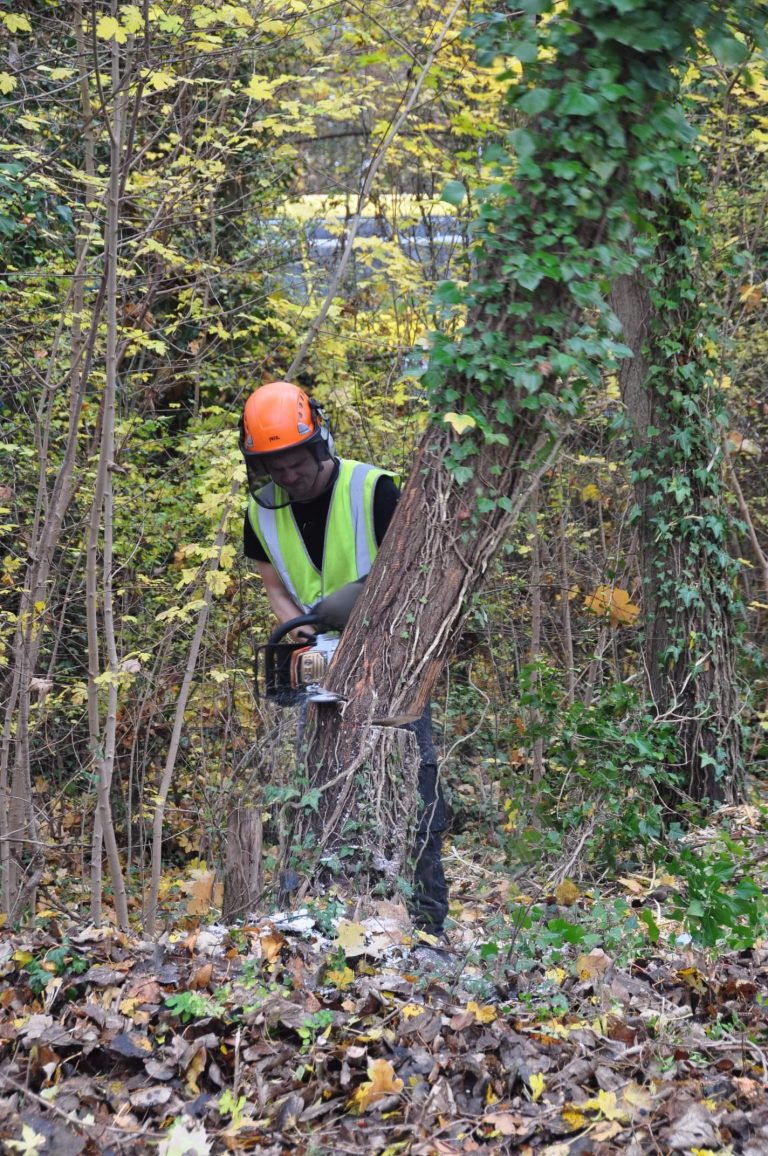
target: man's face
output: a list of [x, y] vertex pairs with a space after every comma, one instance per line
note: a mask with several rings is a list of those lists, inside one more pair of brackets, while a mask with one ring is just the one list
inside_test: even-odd
[[325, 467], [331, 463], [318, 463], [312, 450], [307, 448], [298, 447], [270, 455], [264, 460], [274, 482], [287, 492], [291, 500], [307, 500], [317, 495], [325, 485]]

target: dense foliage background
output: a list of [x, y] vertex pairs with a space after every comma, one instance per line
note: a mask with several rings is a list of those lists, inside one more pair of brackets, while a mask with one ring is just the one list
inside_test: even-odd
[[[507, 90], [523, 68], [514, 53], [479, 63], [466, 31], [487, 17], [445, 4], [184, 3], [109, 6], [7, 1], [0, 5], [2, 313], [2, 603], [0, 633], [4, 713], [2, 780], [6, 910], [17, 920], [36, 903], [98, 910], [101, 892], [99, 827], [113, 822], [129, 912], [139, 913], [153, 855], [161, 866], [160, 904], [173, 913], [199, 875], [222, 866], [227, 815], [243, 798], [262, 805], [265, 825], [264, 903], [272, 901], [291, 808], [300, 797], [291, 718], [254, 699], [253, 648], [271, 629], [266, 598], [240, 554], [243, 495], [236, 423], [245, 395], [259, 383], [293, 372], [330, 413], [341, 451], [406, 473], [429, 408], [422, 379], [434, 330], [450, 335], [462, 319], [457, 296], [434, 289], [449, 277], [459, 287], [472, 276], [475, 200], [497, 175], [493, 149], [509, 116]], [[673, 729], [650, 700], [641, 656], [643, 609], [628, 432], [615, 372], [586, 394], [562, 451], [495, 566], [436, 697], [455, 855], [501, 860], [512, 875], [542, 859], [560, 874], [594, 874], [641, 861], [685, 814], [684, 800], [668, 810], [677, 756]], [[695, 271], [695, 293], [718, 313], [704, 340], [717, 368], [730, 519], [726, 549], [733, 560], [748, 790], [760, 789], [768, 714], [763, 657], [768, 590], [762, 448], [766, 435], [766, 270], [764, 157], [768, 138], [768, 84], [764, 57], [746, 35], [706, 42], [681, 80], [706, 179], [698, 204], [711, 255]], [[556, 4], [547, 19], [566, 20], [568, 6]]]

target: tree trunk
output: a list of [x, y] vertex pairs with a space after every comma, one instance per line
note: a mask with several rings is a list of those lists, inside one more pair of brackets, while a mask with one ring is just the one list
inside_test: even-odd
[[[643, 584], [644, 657], [653, 700], [660, 719], [674, 724], [681, 755], [681, 785], [686, 796], [669, 799], [677, 806], [687, 797], [699, 802], [736, 801], [743, 771], [731, 588], [731, 563], [726, 553], [724, 531], [729, 518], [724, 499], [722, 450], [712, 413], [715, 387], [705, 374], [689, 376], [677, 371], [695, 363], [698, 311], [684, 306], [671, 317], [664, 317], [654, 307], [648, 285], [638, 276], [623, 276], [614, 285], [613, 304], [634, 357], [623, 362], [618, 376], [631, 428], [640, 561]], [[668, 352], [670, 335], [676, 344], [674, 358]], [[676, 298], [673, 285], [663, 299]]]
[[222, 919], [227, 923], [241, 919], [256, 908], [263, 887], [262, 870], [263, 829], [260, 808], [238, 806], [230, 813], [226, 835], [226, 853], [222, 911]]
[[[497, 465], [502, 470], [501, 483], [511, 502], [480, 518], [468, 503], [473, 500], [445, 469], [445, 453], [453, 435], [447, 428], [429, 430], [422, 440], [411, 477], [335, 657], [325, 685], [343, 698], [345, 704], [318, 706], [307, 746], [310, 786], [321, 791], [318, 809], [305, 821], [323, 848], [337, 852], [349, 843], [349, 831], [365, 832], [362, 842], [379, 839], [374, 855], [380, 862], [405, 861], [410, 817], [414, 816], [418, 757], [404, 758], [401, 743], [412, 735], [397, 728], [420, 717], [427, 705], [436, 680], [459, 634], [466, 606], [553, 455], [556, 443], [532, 421], [521, 427], [517, 456], [503, 464], [498, 445], [481, 448], [477, 463], [478, 477], [489, 478]], [[369, 823], [371, 790], [386, 794], [395, 806], [376, 805], [374, 823]]]

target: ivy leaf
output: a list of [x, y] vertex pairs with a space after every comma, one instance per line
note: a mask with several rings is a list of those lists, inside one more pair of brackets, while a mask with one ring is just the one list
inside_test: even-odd
[[438, 285], [434, 295], [436, 300], [443, 304], [452, 305], [461, 304], [463, 300], [463, 294], [460, 287], [454, 281], [443, 281]]
[[600, 103], [595, 97], [585, 92], [571, 91], [564, 96], [558, 108], [558, 112], [562, 115], [581, 116], [590, 116], [599, 111]]
[[552, 98], [552, 94], [549, 90], [533, 88], [529, 90], [522, 95], [517, 104], [521, 111], [531, 116], [537, 115], [549, 107]]
[[727, 36], [717, 32], [712, 32], [707, 37], [707, 42], [709, 47], [718, 63], [724, 67], [732, 67], [743, 63], [749, 57], [749, 49], [743, 42], [734, 37]]
[[466, 197], [466, 188], [462, 182], [455, 180], [450, 180], [445, 186], [441, 194], [441, 200], [452, 205], [457, 206], [461, 204]]
[[524, 129], [517, 129], [509, 134], [509, 138], [519, 162], [523, 162], [531, 156], [536, 150], [536, 141], [534, 136], [529, 132]]
[[455, 412], [448, 412], [443, 417], [443, 421], [449, 424], [459, 436], [469, 429], [477, 426], [477, 422], [471, 415], [465, 414], [459, 414]]

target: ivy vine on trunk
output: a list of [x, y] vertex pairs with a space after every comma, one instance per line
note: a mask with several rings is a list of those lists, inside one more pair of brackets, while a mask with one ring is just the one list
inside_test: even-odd
[[476, 274], [467, 286], [443, 283], [436, 298], [448, 317], [463, 316], [458, 339], [444, 332], [434, 338], [426, 378], [434, 419], [423, 438], [400, 505], [336, 657], [327, 685], [347, 700], [345, 708], [320, 707], [308, 748], [309, 782], [321, 791], [319, 811], [307, 821], [320, 846], [337, 846], [358, 829], [355, 796], [362, 733], [372, 720], [397, 724], [420, 713], [458, 636], [467, 599], [481, 588], [487, 569], [579, 411], [584, 395], [631, 353], [610, 303], [611, 285], [655, 257], [659, 239], [656, 210], [679, 185], [681, 170], [691, 163], [691, 131], [678, 104], [678, 83], [702, 27], [722, 45], [733, 41], [720, 6], [703, 2], [674, 6], [658, 0], [577, 0], [569, 6], [526, 0], [514, 12], [492, 11], [477, 25], [476, 44], [481, 62], [507, 61], [509, 119], [502, 140], [486, 148], [485, 160], [493, 173], [474, 227]]

